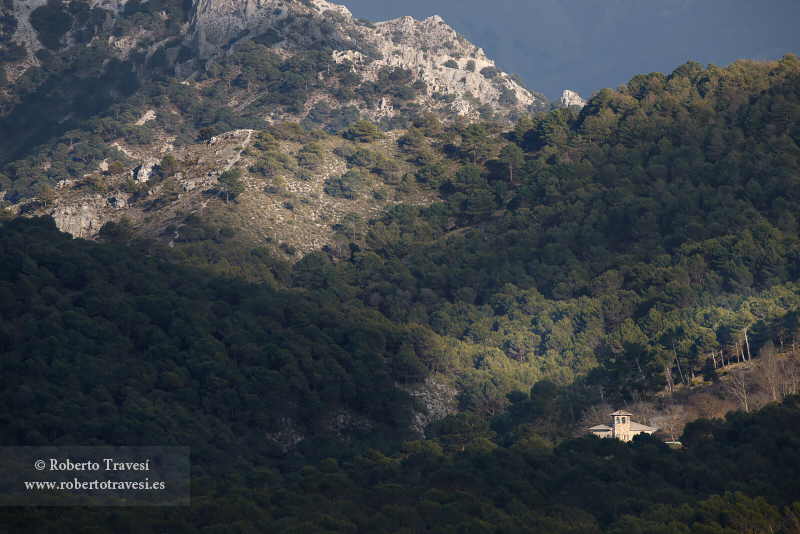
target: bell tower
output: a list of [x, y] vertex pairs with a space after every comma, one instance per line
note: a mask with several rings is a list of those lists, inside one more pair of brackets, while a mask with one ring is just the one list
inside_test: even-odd
[[628, 412], [620, 410], [612, 413], [611, 415], [612, 419], [611, 425], [612, 429], [612, 436], [623, 441], [631, 441], [632, 437], [630, 428], [631, 426], [631, 418], [632, 414]]

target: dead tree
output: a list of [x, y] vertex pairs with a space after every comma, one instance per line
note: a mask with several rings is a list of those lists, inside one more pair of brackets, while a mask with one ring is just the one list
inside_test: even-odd
[[741, 369], [734, 372], [732, 372], [726, 382], [725, 387], [728, 391], [736, 400], [740, 408], [746, 412], [749, 412], [752, 399], [753, 389], [754, 383], [748, 369]]

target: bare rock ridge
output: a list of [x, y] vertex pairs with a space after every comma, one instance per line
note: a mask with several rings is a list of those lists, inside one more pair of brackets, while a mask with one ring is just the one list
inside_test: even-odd
[[[178, 202], [173, 207], [147, 214], [142, 207], [130, 204], [131, 194], [120, 189], [128, 178], [138, 184], [147, 184], [160, 160], [149, 157], [143, 158], [139, 164], [118, 175], [105, 178], [111, 190], [93, 193], [82, 180], [67, 180], [57, 183], [54, 205], [34, 213], [51, 215], [60, 231], [66, 232], [77, 238], [94, 239], [104, 224], [108, 222], [118, 222], [123, 215], [128, 218], [142, 235], [160, 235], [167, 220], [174, 215], [173, 211], [178, 205], [188, 211], [202, 209], [203, 203], [208, 201], [204, 194], [211, 195], [217, 183], [217, 177], [241, 158], [241, 146], [247, 147], [251, 145], [252, 130], [236, 130], [217, 137], [208, 142], [190, 145], [174, 152], [174, 156], [187, 163], [184, 171], [176, 174], [175, 178], [179, 191], [177, 195]], [[156, 185], [147, 192], [149, 196], [157, 197], [163, 185]], [[313, 247], [320, 248], [322, 243], [314, 243]]]
[[[346, 7], [321, 0], [193, 0], [190, 20], [182, 25], [180, 32], [182, 44], [167, 51], [167, 63], [177, 76], [190, 81], [204, 71], [209, 61], [234, 52], [238, 46], [250, 40], [265, 43], [281, 55], [288, 56], [311, 45], [321, 45], [333, 49], [338, 63], [348, 62], [366, 81], [374, 81], [381, 69], [399, 67], [413, 71], [416, 78], [425, 81], [431, 93], [442, 95], [449, 106], [448, 111], [477, 118], [480, 106], [489, 105], [509, 120], [545, 108], [545, 98], [527, 90], [519, 79], [501, 71], [483, 52], [451, 28], [437, 15], [419, 22], [408, 16], [375, 24], [355, 19]], [[8, 77], [12, 81], [28, 67], [39, 63], [35, 52], [43, 47], [29, 21], [32, 11], [46, 4], [45, 0], [13, 0], [14, 14], [19, 22], [14, 39], [28, 50], [28, 60], [6, 67]], [[120, 59], [127, 59], [134, 52], [150, 57], [168, 41], [174, 45], [174, 39], [152, 34], [152, 30], [134, 26], [123, 35], [106, 37], [111, 48]], [[106, 27], [124, 10], [127, 0], [90, 0], [89, 5], [107, 11]], [[381, 116], [392, 115], [392, 109], [386, 104], [380, 107]], [[68, 35], [65, 43], [70, 47], [75, 44]], [[192, 51], [189, 59], [178, 50]]]
[[[337, 49], [336, 60], [341, 62], [349, 59], [368, 80], [374, 79], [381, 68], [389, 66], [414, 70], [433, 91], [455, 96], [454, 108], [462, 114], [467, 112], [471, 96], [482, 104], [489, 103], [500, 108], [512, 107], [528, 112], [531, 106], [544, 105], [541, 96], [533, 94], [506, 73], [501, 72], [482, 50], [466, 40], [437, 15], [418, 21], [408, 16], [373, 24], [366, 24], [355, 19], [346, 7], [321, 0], [287, 2], [283, 0], [197, 0], [194, 16], [189, 26], [188, 35], [197, 51], [197, 57], [184, 66], [178, 65], [176, 71], [189, 76], [199, 61], [207, 60], [222, 54], [232, 42], [240, 42], [270, 32], [284, 39], [274, 46], [287, 49], [322, 40]], [[564, 104], [582, 106], [586, 102], [572, 91], [564, 91]]]
[[321, 41], [334, 48], [337, 62], [349, 61], [366, 80], [374, 80], [383, 67], [399, 67], [411, 70], [428, 85], [430, 91], [453, 96], [452, 108], [463, 116], [478, 104], [488, 104], [504, 112], [529, 113], [532, 107], [544, 106], [542, 99], [527, 90], [506, 73], [501, 72], [482, 50], [470, 43], [451, 28], [437, 15], [419, 22], [408, 16], [374, 24], [366, 24], [355, 19], [346, 7], [319, 0], [301, 3], [278, 0], [198, 0], [193, 18], [189, 25], [188, 36], [197, 54], [196, 58], [176, 67], [176, 72], [187, 78], [199, 67], [201, 62], [223, 54], [231, 42], [238, 43], [269, 32], [281, 41], [272, 46], [290, 51], [298, 46]]
[[565, 90], [562, 95], [560, 100], [563, 105], [567, 107], [575, 106], [582, 107], [586, 104], [586, 100], [582, 98], [576, 93], [569, 90]]
[[451, 28], [439, 16], [433, 16], [420, 22], [409, 17], [378, 23], [367, 38], [376, 48], [384, 59], [373, 61], [356, 51], [345, 52], [336, 59], [348, 59], [360, 67], [360, 71], [376, 76], [379, 69], [385, 66], [398, 67], [414, 70], [433, 92], [454, 96], [453, 108], [461, 115], [466, 114], [474, 103], [474, 99], [482, 104], [490, 104], [497, 108], [515, 108], [521, 111], [529, 111], [531, 106], [545, 104], [505, 73], [499, 72], [493, 61], [486, 57], [483, 51], [470, 43]]

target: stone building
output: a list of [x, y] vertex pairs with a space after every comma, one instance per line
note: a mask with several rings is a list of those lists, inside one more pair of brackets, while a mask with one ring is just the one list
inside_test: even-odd
[[621, 410], [611, 413], [611, 426], [603, 424], [589, 428], [590, 432], [602, 438], [616, 438], [626, 442], [632, 440], [633, 436], [643, 433], [652, 434], [658, 429], [635, 422], [631, 420], [632, 414]]

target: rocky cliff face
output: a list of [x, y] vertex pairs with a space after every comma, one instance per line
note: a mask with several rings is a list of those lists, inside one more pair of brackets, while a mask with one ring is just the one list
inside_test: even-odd
[[[368, 80], [374, 80], [382, 69], [387, 67], [408, 69], [427, 84], [430, 93], [440, 94], [458, 115], [478, 115], [480, 105], [488, 104], [505, 115], [516, 116], [543, 107], [545, 102], [504, 73], [478, 48], [459, 35], [437, 15], [419, 22], [409, 16], [372, 25], [356, 21], [346, 7], [319, 0], [300, 3], [277, 0], [197, 0], [195, 12], [186, 35], [197, 53], [197, 57], [175, 67], [186, 78], [201, 68], [202, 62], [225, 53], [234, 45], [269, 33], [276, 42], [272, 47], [290, 55], [294, 49], [320, 42], [334, 49], [337, 62], [351, 61], [354, 70]], [[392, 110], [384, 106], [381, 111], [390, 115]]]
[[[129, 59], [134, 53], [151, 57], [160, 48], [166, 48], [166, 62], [178, 77], [191, 81], [204, 72], [209, 61], [227, 55], [249, 40], [265, 43], [285, 57], [314, 45], [333, 49], [339, 62], [349, 61], [364, 80], [374, 80], [382, 69], [399, 67], [410, 70], [428, 86], [428, 98], [421, 98], [419, 104], [428, 108], [439, 107], [444, 112], [477, 118], [487, 104], [511, 121], [521, 114], [543, 109], [543, 98], [530, 92], [497, 67], [481, 50], [459, 35], [437, 15], [420, 22], [409, 17], [373, 24], [356, 20], [346, 7], [320, 0], [194, 0], [189, 22], [182, 25], [179, 44], [173, 36], [159, 34], [158, 28], [133, 24], [121, 35], [106, 36], [111, 51], [120, 59]], [[30, 15], [37, 8], [46, 4], [45, 0], [13, 0], [14, 16], [19, 20], [15, 40], [28, 50], [27, 61], [5, 66], [12, 81], [29, 66], [39, 64], [35, 52], [43, 47], [30, 23]], [[91, 0], [90, 6], [105, 10], [110, 22], [124, 9], [127, 0]], [[384, 104], [379, 110], [369, 110], [363, 115], [373, 118], [392, 114], [393, 110]], [[69, 33], [64, 40], [66, 46], [74, 46]], [[440, 100], [435, 102], [429, 95], [436, 95]]]
[[356, 23], [346, 7], [329, 3], [323, 0], [304, 2], [277, 0], [196, 0], [193, 15], [186, 35], [196, 45], [199, 59], [206, 60], [225, 52], [231, 44], [262, 35], [271, 31], [283, 37], [280, 48], [294, 48], [323, 40], [329, 45], [340, 47], [354, 44], [346, 34], [348, 27]]
[[110, 200], [100, 195], [85, 197], [75, 201], [59, 202], [52, 211], [51, 214], [54, 219], [59, 230], [68, 233], [77, 238], [91, 238], [96, 234], [105, 222], [112, 219], [109, 212], [113, 210]]
[[437, 15], [419, 22], [408, 16], [376, 24], [374, 29], [368, 28], [364, 30], [364, 40], [374, 46], [381, 59], [373, 59], [357, 51], [346, 51], [337, 56], [338, 61], [351, 60], [361, 71], [374, 78], [382, 67], [398, 67], [414, 71], [427, 85], [431, 92], [453, 97], [452, 107], [460, 115], [466, 115], [476, 111], [476, 107], [481, 104], [488, 104], [505, 111], [530, 112], [531, 107], [543, 106], [544, 102], [522, 87], [507, 74], [499, 71], [492, 60], [486, 57], [482, 50], [470, 43], [451, 28]]
[[397, 385], [416, 398], [420, 405], [424, 407], [424, 411], [414, 411], [414, 420], [411, 427], [421, 438], [425, 439], [425, 430], [430, 423], [440, 420], [447, 416], [458, 412], [456, 397], [458, 392], [455, 388], [436, 380], [429, 376], [424, 382], [413, 386]]
[[582, 98], [576, 93], [569, 90], [565, 90], [562, 95], [560, 101], [563, 105], [568, 107], [575, 106], [581, 108], [586, 105], [586, 101]]
[[164, 184], [152, 185], [150, 179], [159, 160], [145, 157], [136, 165], [120, 174], [102, 177], [102, 191], [94, 192], [86, 180], [66, 180], [56, 185], [53, 205], [46, 207], [31, 204], [35, 215], [49, 215], [53, 217], [58, 228], [74, 237], [90, 239], [95, 238], [104, 224], [108, 222], [118, 222], [123, 216], [129, 219], [139, 235], [154, 236], [159, 235], [177, 210], [190, 211], [203, 208], [215, 193], [218, 185], [217, 176], [229, 169], [241, 159], [242, 148], [251, 146], [253, 130], [236, 130], [222, 135], [205, 143], [188, 146], [173, 153], [183, 164], [184, 169], [173, 177], [174, 183], [169, 186], [176, 190], [171, 204], [165, 209], [152, 210], [145, 204], [130, 204], [132, 194], [126, 193], [123, 187], [128, 180], [146, 186], [147, 197], [153, 199], [164, 195]]

